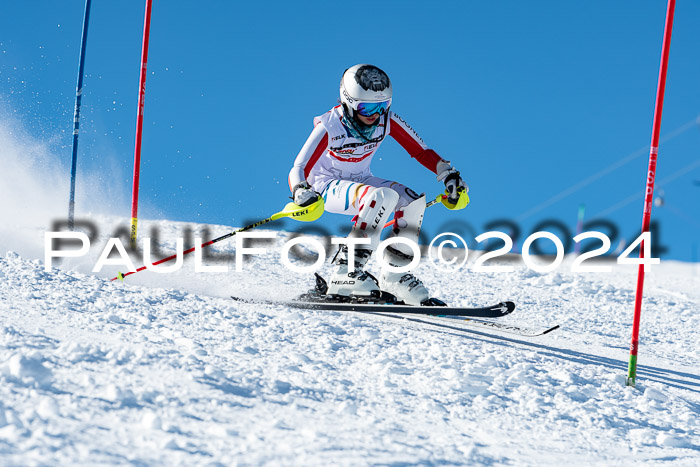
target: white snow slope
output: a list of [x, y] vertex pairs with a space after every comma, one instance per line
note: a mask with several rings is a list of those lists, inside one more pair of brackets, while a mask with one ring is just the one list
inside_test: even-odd
[[[636, 267], [617, 265], [612, 273], [571, 274], [568, 260], [558, 271], [540, 275], [518, 264], [514, 273], [472, 273], [468, 267], [448, 279], [424, 260], [417, 271], [433, 294], [455, 305], [484, 304], [506, 299], [516, 300], [519, 309], [498, 321], [533, 327], [560, 324], [561, 329], [540, 337], [527, 338], [481, 329], [454, 329], [372, 315], [294, 310], [281, 306], [236, 303], [227, 296], [290, 298], [313, 285], [310, 277], [291, 274], [278, 260], [285, 233], [266, 245], [269, 251], [246, 262], [243, 273], [194, 273], [192, 257], [178, 273], [158, 274], [147, 271], [128, 277], [124, 283], [109, 281], [118, 268], [109, 265], [98, 275], [89, 272], [113, 228], [110, 219], [98, 218], [102, 236], [85, 259], [64, 260], [49, 272], [43, 270], [43, 226], [0, 228], [0, 465], [473, 465], [629, 465], [636, 461], [649, 465], [700, 465], [700, 359], [697, 349], [700, 320], [700, 276], [695, 265], [661, 261], [646, 277], [637, 388], [625, 387]], [[184, 225], [170, 222], [141, 222], [141, 233], [158, 226], [163, 250], [172, 251]], [[233, 253], [235, 241], [214, 244], [213, 251]], [[213, 237], [229, 231], [231, 227], [215, 227]]]

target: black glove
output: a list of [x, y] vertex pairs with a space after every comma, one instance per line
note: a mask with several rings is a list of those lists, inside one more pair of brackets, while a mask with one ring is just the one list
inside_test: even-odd
[[448, 201], [452, 204], [456, 204], [460, 197], [459, 193], [463, 190], [468, 194], [469, 189], [457, 170], [447, 161], [441, 161], [437, 163], [437, 181], [444, 181], [446, 188], [446, 192], [448, 196]]
[[293, 189], [293, 200], [295, 204], [301, 207], [305, 207], [310, 205], [317, 201], [320, 197], [320, 195], [312, 189], [306, 181], [303, 181], [295, 186]]
[[461, 177], [459, 171], [455, 171], [449, 174], [448, 174], [444, 181], [446, 189], [448, 196], [448, 201], [453, 204], [456, 204], [459, 199], [461, 190], [468, 192], [468, 187], [464, 181]]

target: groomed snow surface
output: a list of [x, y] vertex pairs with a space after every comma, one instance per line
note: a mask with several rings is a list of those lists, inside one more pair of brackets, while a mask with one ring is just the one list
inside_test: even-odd
[[[269, 252], [246, 261], [243, 272], [236, 273], [231, 262], [206, 261], [205, 265], [230, 265], [229, 273], [195, 273], [189, 256], [181, 270], [173, 274], [137, 273], [122, 283], [108, 281], [119, 269], [110, 265], [97, 275], [90, 272], [112, 228], [106, 228], [86, 258], [58, 261], [50, 273], [43, 270], [43, 227], [3, 230], [0, 275], [0, 465], [462, 465], [585, 465], [700, 465], [700, 359], [697, 349], [700, 320], [700, 270], [697, 265], [661, 261], [646, 277], [637, 388], [624, 387], [631, 327], [636, 267], [617, 265], [612, 273], [571, 274], [568, 260], [555, 273], [539, 274], [518, 263], [514, 273], [472, 273], [469, 267], [448, 278], [424, 260], [416, 272], [434, 294], [455, 305], [488, 304], [508, 298], [519, 304], [515, 313], [498, 321], [532, 327], [560, 324], [562, 328], [544, 336], [528, 338], [479, 329], [452, 329], [373, 315], [288, 309], [282, 306], [235, 303], [228, 295], [288, 299], [314, 285], [311, 277], [292, 274], [279, 262], [279, 251], [288, 233], [264, 245]], [[169, 222], [141, 223], [141, 232], [158, 227], [162, 252], [173, 251], [185, 225]], [[225, 241], [210, 247], [217, 254], [234, 253], [235, 241]], [[228, 232], [231, 227], [214, 227], [212, 237]]]

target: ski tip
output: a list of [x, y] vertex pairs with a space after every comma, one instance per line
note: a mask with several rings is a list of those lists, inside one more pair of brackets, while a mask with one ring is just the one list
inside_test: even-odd
[[443, 301], [439, 299], [435, 298], [429, 298], [422, 302], [421, 301], [421, 306], [439, 306], [446, 307], [449, 305]]
[[515, 302], [509, 301], [505, 301], [496, 306], [500, 308], [502, 315], [506, 315], [511, 313], [515, 310], [516, 306]]
[[119, 272], [118, 271], [117, 278], [118, 280], [122, 282], [124, 281], [124, 277], [123, 273]]

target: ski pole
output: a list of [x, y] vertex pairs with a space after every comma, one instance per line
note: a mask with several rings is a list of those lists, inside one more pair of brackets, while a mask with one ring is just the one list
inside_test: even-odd
[[[435, 204], [436, 204], [441, 201], [441, 199], [447, 198], [447, 195], [443, 194], [441, 194], [437, 196], [432, 200], [426, 203], [426, 208], [430, 207]], [[392, 219], [392, 220], [386, 223], [383, 228], [386, 228], [391, 226], [395, 224], [396, 220], [397, 219]]]
[[[206, 247], [218, 242], [232, 237], [238, 233], [252, 229], [268, 223], [275, 220], [286, 217], [305, 222], [313, 221], [319, 218], [324, 212], [324, 205], [323, 198], [319, 198], [319, 200], [309, 206], [303, 207], [298, 206], [293, 203], [288, 203], [283, 210], [267, 218], [228, 233], [210, 241], [201, 244], [201, 248]], [[117, 276], [111, 279], [111, 281], [118, 280], [123, 281], [125, 277], [147, 269], [145, 265], [135, 270], [125, 273], [118, 272]], [[173, 260], [178, 257], [177, 252], [176, 254], [150, 264], [154, 266]], [[181, 254], [185, 255], [194, 252], [196, 247], [192, 247]]]
[[75, 196], [75, 192], [77, 165], [79, 128], [81, 103], [83, 90], [83, 81], [86, 50], [91, 3], [91, 0], [86, 0], [82, 34], [78, 76], [76, 90], [76, 95], [74, 115], [74, 125], [72, 150], [71, 171], [69, 203], [68, 224], [69, 230], [73, 231], [74, 227]]

